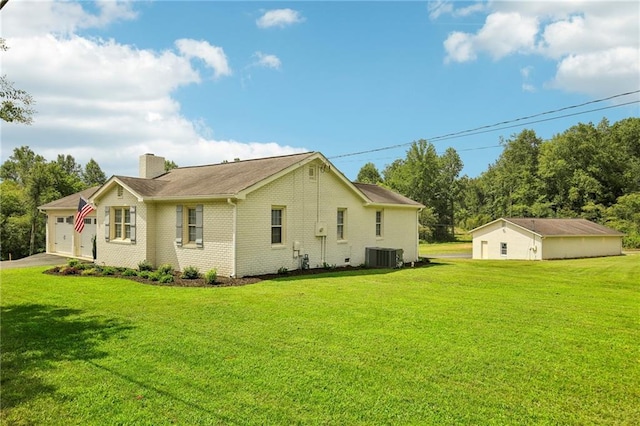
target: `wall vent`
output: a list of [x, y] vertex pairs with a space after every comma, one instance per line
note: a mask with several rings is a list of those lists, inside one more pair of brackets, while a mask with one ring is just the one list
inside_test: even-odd
[[403, 258], [403, 249], [372, 247], [367, 247], [365, 253], [365, 263], [367, 267], [382, 268], [397, 268], [402, 267], [404, 263]]

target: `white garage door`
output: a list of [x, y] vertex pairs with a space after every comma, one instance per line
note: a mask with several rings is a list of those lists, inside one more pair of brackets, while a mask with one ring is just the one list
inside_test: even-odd
[[96, 234], [96, 230], [97, 218], [93, 217], [89, 217], [84, 219], [84, 228], [81, 234], [81, 244], [80, 255], [83, 257], [93, 259], [93, 254], [92, 250], [93, 248], [93, 239]]
[[63, 254], [73, 254], [72, 249], [72, 238], [74, 230], [73, 222], [75, 218], [72, 216], [68, 216], [64, 217], [56, 217], [55, 226], [55, 252]]

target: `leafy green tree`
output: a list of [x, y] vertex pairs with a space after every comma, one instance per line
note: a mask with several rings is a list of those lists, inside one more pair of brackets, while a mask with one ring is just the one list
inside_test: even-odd
[[384, 185], [427, 206], [430, 210], [424, 210], [423, 226], [429, 226], [429, 234], [433, 240], [447, 240], [453, 238], [453, 210], [457, 187], [458, 176], [462, 168], [462, 162], [454, 149], [448, 149], [442, 156], [438, 156], [434, 145], [425, 140], [418, 140], [411, 145], [406, 154], [406, 158], [397, 160], [387, 166], [383, 172], [384, 178]]
[[57, 161], [48, 162], [40, 155], [35, 154], [27, 145], [19, 148], [15, 148], [12, 155], [0, 166], [0, 177], [3, 181], [3, 205], [5, 201], [4, 188], [8, 189], [7, 193], [16, 195], [11, 199], [20, 199], [21, 209], [2, 209], [0, 221], [3, 225], [5, 234], [11, 234], [9, 248], [3, 245], [2, 252], [3, 259], [9, 253], [13, 254], [16, 258], [32, 254], [44, 249], [45, 239], [45, 217], [38, 210], [38, 206], [81, 190], [85, 187], [78, 175], [72, 172], [76, 169], [74, 157], [66, 156], [58, 156]]
[[82, 179], [84, 183], [87, 187], [102, 185], [106, 182], [107, 179], [105, 174], [95, 160], [92, 157], [87, 163], [82, 174]]
[[[0, 77], [0, 119], [6, 122], [16, 122], [26, 124], [31, 124], [33, 120], [32, 117], [35, 112], [32, 107], [35, 103], [32, 97], [24, 90], [14, 88], [13, 83], [7, 79], [5, 74]], [[0, 38], [0, 51], [5, 51], [9, 49], [3, 38]]]
[[36, 154], [27, 146], [23, 146], [19, 148], [14, 148], [13, 154], [0, 167], [0, 178], [4, 180], [11, 180], [24, 187], [26, 184], [30, 171], [36, 163], [44, 162], [46, 161], [44, 157]]
[[357, 176], [356, 181], [362, 183], [377, 184], [383, 180], [378, 170], [374, 164], [370, 162], [368, 162], [361, 168]]
[[166, 160], [165, 158], [164, 167], [165, 172], [169, 172], [168, 171], [179, 167], [174, 161]]
[[17, 182], [6, 180], [0, 183], [0, 192], [2, 195], [2, 201], [0, 204], [0, 241], [1, 245], [0, 252], [2, 260], [9, 259], [10, 255], [14, 258], [18, 258], [27, 254], [29, 250], [29, 228], [30, 230], [29, 216], [27, 212], [24, 192]]
[[617, 203], [613, 205], [606, 210], [606, 225], [625, 233], [626, 235], [623, 239], [623, 245], [628, 248], [640, 248], [640, 191], [618, 197]]
[[59, 166], [61, 170], [68, 174], [72, 175], [80, 179], [82, 172], [82, 168], [76, 161], [74, 157], [70, 155], [58, 154], [56, 162]]
[[437, 182], [437, 187], [440, 191], [437, 195], [436, 200], [437, 204], [436, 209], [440, 212], [439, 217], [442, 224], [450, 225], [450, 229], [447, 237], [452, 238], [455, 234], [455, 201], [458, 196], [461, 187], [458, 185], [459, 175], [463, 167], [463, 163], [455, 149], [450, 147], [439, 157], [439, 174]]

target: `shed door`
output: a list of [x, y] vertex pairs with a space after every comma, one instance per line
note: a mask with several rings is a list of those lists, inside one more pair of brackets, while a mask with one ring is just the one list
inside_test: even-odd
[[481, 241], [481, 259], [487, 259], [489, 258], [488, 253], [488, 241]]
[[68, 254], [72, 254], [72, 238], [74, 230], [73, 221], [74, 220], [73, 216], [68, 216], [64, 217], [56, 217], [55, 222], [55, 252], [58, 253]]
[[93, 248], [93, 239], [96, 235], [96, 231], [97, 217], [88, 217], [84, 219], [84, 228], [81, 234], [81, 242], [80, 255], [83, 257], [93, 259], [93, 254], [92, 250]]

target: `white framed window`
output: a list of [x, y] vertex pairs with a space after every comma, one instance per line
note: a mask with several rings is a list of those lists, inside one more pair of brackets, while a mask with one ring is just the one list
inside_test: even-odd
[[376, 211], [375, 229], [375, 233], [376, 237], [382, 237], [383, 219], [383, 211], [381, 210]]
[[507, 243], [505, 242], [501, 242], [500, 245], [500, 250], [501, 256], [507, 256]]
[[343, 208], [339, 208], [337, 211], [337, 239], [340, 240], [345, 240], [346, 238], [346, 222], [347, 210]]
[[117, 240], [126, 240], [131, 238], [131, 212], [129, 207], [113, 207], [113, 230], [112, 239]]
[[284, 236], [285, 212], [285, 208], [280, 206], [274, 206], [271, 210], [271, 245], [279, 245], [284, 244], [285, 239]]
[[105, 206], [104, 218], [105, 240], [107, 242], [112, 240], [131, 243], [132, 244], [136, 244], [136, 206]]
[[187, 238], [187, 242], [192, 244], [196, 242], [197, 220], [196, 208], [187, 207], [186, 223], [187, 233], [186, 232]]
[[203, 220], [204, 208], [202, 204], [191, 206], [176, 205], [176, 237], [175, 242], [178, 247], [182, 247], [182, 246], [202, 248], [204, 244], [203, 241]]

